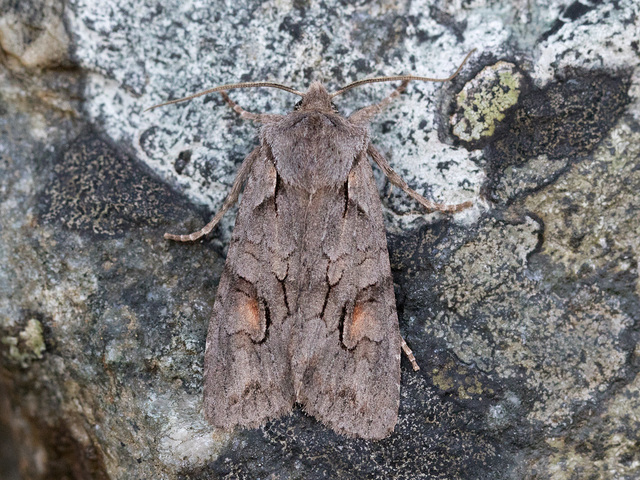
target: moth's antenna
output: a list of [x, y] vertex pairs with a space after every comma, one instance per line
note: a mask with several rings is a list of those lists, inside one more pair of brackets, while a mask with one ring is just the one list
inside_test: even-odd
[[304, 94], [294, 89], [280, 84], [269, 82], [246, 82], [244, 83], [226, 84], [199, 92], [195, 94], [185, 97], [169, 101], [149, 107], [145, 111], [149, 111], [156, 108], [189, 100], [211, 93], [230, 90], [233, 89], [259, 87], [267, 87], [280, 89], [299, 96], [303, 96]]
[[373, 83], [399, 81], [409, 81], [413, 80], [435, 82], [446, 82], [451, 80], [457, 76], [469, 58], [476, 50], [475, 48], [469, 52], [453, 74], [447, 78], [441, 79], [408, 75], [381, 77], [377, 77], [359, 80], [349, 84], [337, 91], [331, 94], [331, 98], [338, 96], [353, 88], [363, 85]]

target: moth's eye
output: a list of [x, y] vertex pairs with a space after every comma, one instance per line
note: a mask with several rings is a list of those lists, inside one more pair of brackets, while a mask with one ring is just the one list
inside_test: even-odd
[[295, 111], [299, 110], [302, 104], [302, 100], [299, 101], [295, 104], [294, 109]]
[[331, 103], [332, 111], [337, 114], [339, 113], [339, 111], [336, 105], [332, 102]]

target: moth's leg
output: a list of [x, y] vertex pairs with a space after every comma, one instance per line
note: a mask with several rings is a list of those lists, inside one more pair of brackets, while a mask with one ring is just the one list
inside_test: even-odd
[[223, 98], [228, 105], [238, 114], [244, 119], [261, 122], [263, 115], [259, 114], [252, 113], [245, 110], [233, 101], [228, 95], [225, 91], [221, 91], [220, 93]]
[[228, 105], [237, 113], [244, 119], [255, 121], [261, 123], [266, 123], [275, 121], [281, 118], [283, 115], [269, 114], [256, 114], [245, 110], [237, 104], [232, 100], [230, 98], [225, 91], [219, 92], [223, 98]]
[[395, 89], [391, 94], [378, 103], [358, 110], [348, 117], [349, 119], [355, 123], [367, 123], [375, 116], [379, 113], [406, 89], [409, 81], [403, 81], [400, 86]]
[[404, 339], [404, 338], [401, 337], [401, 347], [404, 353], [408, 358], [412, 365], [414, 371], [419, 371], [420, 369], [419, 365], [417, 363], [412, 351], [411, 350], [408, 346]]
[[243, 184], [250, 170], [253, 163], [260, 153], [260, 146], [255, 148], [243, 162], [235, 179], [232, 187], [221, 209], [208, 224], [199, 231], [186, 235], [176, 235], [167, 233], [163, 234], [165, 239], [184, 242], [194, 241], [199, 239], [211, 232], [227, 211], [237, 200]]
[[461, 211], [474, 205], [469, 201], [459, 204], [449, 205], [435, 203], [427, 199], [409, 187], [407, 183], [392, 169], [382, 154], [370, 144], [368, 145], [367, 152], [383, 172], [392, 184], [400, 188], [404, 191], [411, 197], [417, 201], [429, 212], [437, 211], [444, 213], [453, 213]]

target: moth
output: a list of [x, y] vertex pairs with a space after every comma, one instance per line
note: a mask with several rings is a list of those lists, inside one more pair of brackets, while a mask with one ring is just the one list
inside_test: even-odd
[[[383, 171], [391, 183], [419, 202], [429, 212], [455, 213], [471, 206], [471, 201], [451, 206], [435, 203], [414, 192], [370, 142], [369, 121], [405, 89], [409, 81], [449, 81], [459, 73], [472, 50], [449, 79], [408, 76], [380, 77], [356, 81], [331, 94], [318, 81], [311, 84], [306, 94], [276, 83], [256, 82], [223, 85], [151, 108], [192, 99], [216, 91], [243, 118], [261, 123], [260, 144], [244, 159], [223, 207], [203, 229], [188, 235], [164, 234], [167, 239], [183, 242], [195, 241], [210, 233], [244, 188], [207, 335], [204, 368], [204, 412], [211, 425], [227, 430], [236, 426], [255, 427], [290, 412], [295, 404], [340, 434], [367, 439], [382, 439], [392, 432], [398, 420], [401, 350], [405, 351], [415, 370], [419, 367], [400, 334], [380, 199], [369, 158]], [[293, 110], [285, 115], [248, 113], [228, 97], [227, 90], [252, 87], [274, 87], [302, 97]], [[341, 116], [332, 100], [352, 88], [374, 82], [402, 81], [401, 85], [380, 103], [363, 108], [346, 117]]]

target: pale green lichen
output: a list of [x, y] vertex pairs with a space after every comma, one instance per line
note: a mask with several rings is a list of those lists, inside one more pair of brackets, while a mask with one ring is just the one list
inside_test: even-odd
[[475, 78], [468, 82], [458, 95], [456, 112], [451, 118], [454, 134], [463, 141], [469, 142], [492, 136], [495, 131], [496, 124], [504, 118], [504, 112], [517, 103], [520, 94], [521, 76], [515, 69], [515, 65], [501, 61], [484, 68]]
[[640, 374], [629, 385], [607, 401], [602, 411], [589, 417], [573, 434], [546, 438], [548, 450], [532, 459], [529, 465], [539, 473], [539, 478], [547, 478], [555, 480], [569, 480], [577, 478], [585, 478], [585, 472], [589, 472], [589, 478], [600, 479], [623, 479], [640, 478], [640, 458], [637, 445], [637, 432], [640, 425]]
[[[541, 192], [528, 198], [524, 205], [529, 209], [538, 213], [545, 225], [547, 233], [542, 252], [574, 275], [584, 272], [599, 272], [610, 271], [612, 275], [634, 275], [634, 264], [640, 253], [640, 223], [637, 216], [633, 214], [640, 206], [637, 193], [640, 186], [640, 172], [637, 167], [640, 156], [640, 134], [626, 124], [620, 124], [609, 133], [609, 138], [596, 149], [592, 157], [574, 167], [569, 173]], [[640, 295], [640, 282], [636, 282], [636, 293]]]
[[454, 391], [459, 398], [467, 400], [473, 399], [482, 400], [482, 396], [495, 393], [492, 388], [486, 388], [478, 376], [472, 370], [467, 368], [452, 361], [448, 361], [439, 368], [436, 368], [431, 371], [431, 379], [435, 386], [444, 391]]
[[8, 346], [8, 354], [9, 358], [26, 368], [31, 361], [41, 359], [46, 348], [43, 336], [43, 329], [41, 323], [35, 319], [30, 319], [24, 329], [19, 332], [17, 336], [6, 336], [1, 339], [1, 343]]
[[438, 279], [438, 298], [447, 308], [425, 326], [425, 330], [447, 341], [450, 349], [461, 362], [518, 382], [536, 393], [527, 417], [532, 422], [540, 422], [551, 427], [556, 427], [570, 422], [578, 404], [594, 401], [599, 393], [606, 389], [623, 374], [628, 353], [620, 341], [634, 321], [623, 309], [620, 302], [605, 289], [578, 284], [565, 291], [550, 291], [544, 287], [552, 274], [529, 266], [529, 259], [538, 247], [542, 224], [532, 217], [526, 217], [515, 223], [489, 219], [480, 223], [478, 237], [456, 251]]

